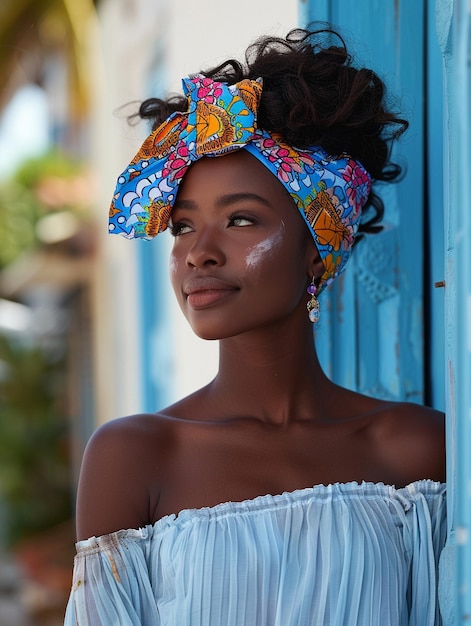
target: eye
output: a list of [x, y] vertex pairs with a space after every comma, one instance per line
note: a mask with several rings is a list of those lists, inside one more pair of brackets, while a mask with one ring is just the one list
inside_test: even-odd
[[170, 225], [170, 230], [171, 234], [175, 237], [192, 232], [192, 227], [182, 222], [179, 222], [173, 223], [173, 221]]
[[252, 218], [247, 216], [239, 215], [234, 215], [230, 217], [229, 222], [229, 226], [243, 227], [250, 226], [255, 224], [255, 219]]

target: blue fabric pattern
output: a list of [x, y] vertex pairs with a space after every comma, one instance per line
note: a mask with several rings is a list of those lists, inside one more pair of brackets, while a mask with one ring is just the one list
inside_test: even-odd
[[182, 79], [183, 90], [188, 99], [188, 111], [174, 113], [148, 136], [126, 170], [119, 176], [109, 212], [109, 232], [131, 239], [138, 238], [150, 239], [167, 228], [180, 183], [192, 163], [204, 156], [217, 157], [242, 148], [250, 152], [272, 173], [291, 195], [312, 235], [324, 265], [324, 271], [318, 285], [318, 294], [343, 271], [349, 258], [361, 218], [361, 212], [370, 192], [371, 177], [361, 164], [346, 154], [330, 155], [317, 145], [304, 151], [289, 145], [278, 134], [257, 128], [257, 112], [262, 93], [262, 80], [243, 80], [232, 86], [198, 74]]
[[419, 481], [401, 489], [381, 484], [365, 483], [322, 485], [279, 495], [266, 495], [242, 502], [227, 502], [213, 507], [183, 511], [140, 529], [124, 530], [78, 543], [72, 588], [64, 626], [417, 626], [441, 625], [437, 604], [437, 576], [439, 556], [446, 538], [445, 486], [431, 481]]

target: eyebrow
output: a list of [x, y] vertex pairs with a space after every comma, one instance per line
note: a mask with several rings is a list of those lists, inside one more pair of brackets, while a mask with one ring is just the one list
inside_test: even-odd
[[[240, 193], [225, 194], [216, 198], [216, 205], [219, 207], [226, 207], [236, 203], [248, 200], [252, 200], [260, 203], [272, 209], [272, 204], [265, 198], [257, 194], [250, 192], [238, 192]], [[179, 200], [178, 196], [174, 204], [174, 208], [189, 209], [195, 209], [198, 205], [192, 200], [185, 200], [183, 199]]]

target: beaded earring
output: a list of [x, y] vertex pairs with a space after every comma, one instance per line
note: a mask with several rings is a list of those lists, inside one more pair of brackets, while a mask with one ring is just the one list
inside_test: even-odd
[[319, 315], [320, 311], [319, 307], [319, 303], [316, 297], [317, 287], [315, 283], [315, 277], [313, 277], [312, 280], [307, 289], [307, 291], [311, 296], [311, 298], [307, 304], [307, 308], [309, 316], [310, 321], [313, 323], [317, 323], [319, 319]]

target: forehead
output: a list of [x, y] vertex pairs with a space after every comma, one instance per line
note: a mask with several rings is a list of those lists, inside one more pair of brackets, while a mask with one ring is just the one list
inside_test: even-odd
[[275, 204], [286, 204], [292, 211], [297, 212], [294, 202], [286, 189], [266, 167], [257, 159], [245, 150], [243, 149], [217, 157], [204, 157], [192, 164], [181, 182], [176, 200], [202, 194], [206, 196], [214, 194], [248, 192], [257, 194]]

